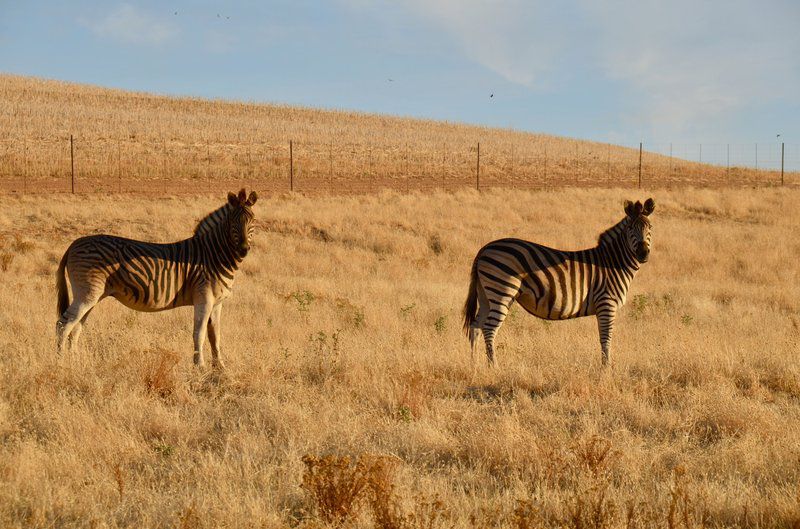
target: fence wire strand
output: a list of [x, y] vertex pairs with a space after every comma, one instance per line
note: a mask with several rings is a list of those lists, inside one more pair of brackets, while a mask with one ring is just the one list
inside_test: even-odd
[[569, 186], [602, 187], [636, 187], [641, 173], [642, 186], [696, 186], [700, 187], [794, 185], [800, 184], [800, 144], [711, 144], [655, 143], [640, 145], [616, 145], [568, 140], [536, 141], [515, 143], [483, 141], [472, 144], [441, 143], [425, 145], [343, 142], [334, 139], [324, 142], [292, 141], [290, 157], [290, 142], [251, 142], [214, 139], [146, 138], [73, 138], [72, 152], [68, 137], [0, 139], [0, 190], [14, 193], [71, 192], [73, 162], [75, 193], [152, 193], [189, 194], [213, 192], [242, 185], [268, 192], [284, 192], [290, 189], [311, 194], [365, 194], [389, 188], [400, 192], [501, 187], [529, 189]]

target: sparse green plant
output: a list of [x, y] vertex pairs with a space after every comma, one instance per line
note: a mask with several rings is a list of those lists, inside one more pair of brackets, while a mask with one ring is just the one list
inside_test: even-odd
[[323, 383], [341, 371], [340, 338], [341, 330], [337, 330], [329, 334], [324, 331], [320, 331], [310, 335], [308, 339], [313, 362], [312, 368], [309, 374], [314, 381]]
[[366, 319], [365, 316], [365, 310], [363, 306], [358, 306], [346, 299], [342, 298], [338, 298], [336, 301], [337, 308], [341, 311], [346, 319], [349, 320], [349, 324], [355, 329], [361, 329], [365, 324]]
[[630, 303], [631, 307], [631, 316], [636, 319], [639, 319], [643, 317], [646, 310], [650, 307], [652, 303], [652, 299], [650, 295], [646, 294], [638, 294], [633, 296], [633, 298]]
[[401, 316], [406, 317], [411, 313], [416, 306], [415, 302], [401, 307], [400, 310]]
[[153, 448], [155, 452], [164, 457], [168, 457], [172, 455], [174, 451], [174, 447], [166, 443], [159, 442], [154, 445]]
[[681, 323], [686, 326], [688, 326], [692, 324], [694, 320], [693, 316], [689, 314], [683, 314], [681, 317]]
[[298, 311], [303, 312], [307, 312], [309, 309], [312, 303], [316, 298], [314, 294], [307, 290], [300, 290], [292, 292], [290, 295], [289, 293], [288, 299], [292, 299], [297, 303], [297, 307]]
[[436, 255], [441, 255], [444, 251], [442, 240], [438, 234], [434, 234], [429, 237], [428, 241], [428, 245], [432, 252]]
[[446, 329], [447, 319], [447, 315], [441, 315], [434, 321], [434, 328], [438, 334], [443, 334]]

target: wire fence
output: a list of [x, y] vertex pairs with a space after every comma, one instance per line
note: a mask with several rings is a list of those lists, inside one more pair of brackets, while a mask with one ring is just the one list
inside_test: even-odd
[[545, 142], [505, 143], [490, 141], [467, 144], [393, 144], [346, 142], [334, 139], [327, 142], [256, 142], [137, 138], [85, 138], [71, 137], [0, 139], [0, 191], [31, 194], [36, 192], [182, 194], [213, 192], [242, 185], [267, 192], [297, 191], [312, 194], [372, 193], [386, 188], [401, 191], [494, 187], [539, 188], [566, 186], [607, 187], [742, 186], [798, 185], [800, 181], [800, 144], [641, 144], [626, 146], [567, 140]]

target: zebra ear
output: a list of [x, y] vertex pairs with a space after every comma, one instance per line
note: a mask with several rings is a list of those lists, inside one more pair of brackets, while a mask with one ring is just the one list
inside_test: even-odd
[[231, 206], [237, 207], [239, 204], [239, 198], [234, 193], [230, 192], [228, 194], [228, 201]]
[[649, 216], [654, 210], [655, 206], [655, 202], [653, 198], [649, 198], [645, 201], [642, 212], [645, 216]]
[[239, 192], [238, 197], [239, 203], [243, 204], [246, 202], [247, 196], [246, 191], [243, 187]]
[[624, 210], [627, 216], [634, 216], [634, 204], [629, 200], [625, 200], [624, 205]]
[[249, 196], [246, 203], [251, 206], [255, 204], [258, 198], [257, 192], [253, 191], [252, 191]]

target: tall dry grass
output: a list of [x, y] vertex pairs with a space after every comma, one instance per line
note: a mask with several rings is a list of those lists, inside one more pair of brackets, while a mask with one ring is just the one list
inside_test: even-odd
[[[456, 190], [477, 185], [477, 145], [480, 141], [480, 179], [483, 187], [630, 186], [638, 184], [639, 149], [553, 136], [435, 121], [274, 105], [168, 97], [0, 74], [0, 188], [17, 191], [70, 190], [71, 160], [69, 137], [73, 134], [77, 191], [217, 191], [235, 181], [275, 191], [286, 191], [290, 185], [290, 139], [293, 143], [293, 189], [313, 193], [371, 192], [383, 187], [402, 191], [437, 188]], [[645, 152], [642, 161], [642, 180], [648, 185], [678, 185], [713, 186], [738, 184], [775, 185], [781, 178], [775, 171], [759, 171], [742, 167], [721, 167]], [[789, 175], [788, 182], [797, 183], [796, 175]]]
[[642, 198], [624, 190], [570, 190], [551, 192], [474, 192], [322, 198], [287, 195], [263, 197], [256, 206], [260, 228], [223, 315], [223, 351], [228, 367], [226, 374], [198, 373], [191, 366], [191, 310], [183, 309], [156, 314], [135, 313], [110, 299], [91, 314], [79, 353], [55, 356], [53, 275], [62, 253], [73, 238], [100, 231], [162, 242], [189, 236], [196, 221], [225, 197], [140, 199], [123, 196], [0, 197], [0, 255], [9, 255], [0, 277], [0, 527], [361, 527], [788, 527], [800, 524], [800, 369], [797, 362], [800, 310], [797, 190], [657, 191], [653, 257], [636, 279], [613, 341], [613, 369], [602, 372], [595, 320], [544, 322], [514, 309], [499, 335], [500, 370], [488, 371], [482, 358], [473, 366], [459, 322], [472, 256], [482, 244], [499, 236], [516, 236], [573, 249], [593, 245], [599, 232], [621, 217], [623, 198]]

